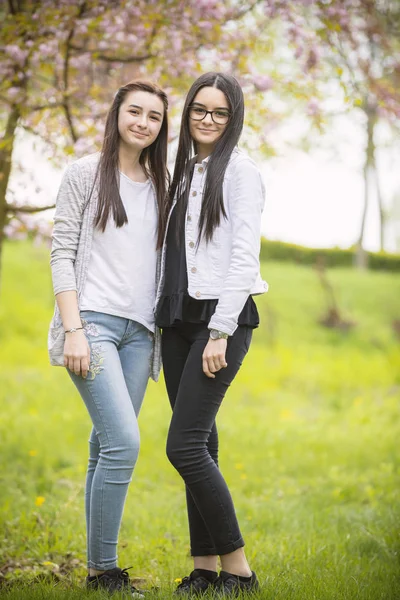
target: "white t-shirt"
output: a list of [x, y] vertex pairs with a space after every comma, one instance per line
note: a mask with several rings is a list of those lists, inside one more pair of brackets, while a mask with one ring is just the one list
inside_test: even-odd
[[114, 219], [110, 219], [104, 232], [96, 228], [94, 232], [87, 277], [80, 304], [80, 310], [91, 310], [122, 317], [141, 323], [150, 330], [154, 332], [154, 308], [156, 288], [156, 268], [157, 256], [156, 247], [158, 215], [155, 196], [150, 181], [143, 183], [135, 182], [120, 172], [120, 194], [129, 222], [120, 228], [115, 227]]

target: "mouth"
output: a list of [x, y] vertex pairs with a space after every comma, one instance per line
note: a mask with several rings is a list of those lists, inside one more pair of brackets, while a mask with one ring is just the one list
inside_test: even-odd
[[150, 136], [147, 134], [142, 133], [135, 131], [131, 130], [131, 134], [132, 133], [137, 137], [142, 138], [146, 138]]
[[198, 128], [198, 132], [199, 131], [203, 133], [217, 133], [217, 130], [213, 130]]

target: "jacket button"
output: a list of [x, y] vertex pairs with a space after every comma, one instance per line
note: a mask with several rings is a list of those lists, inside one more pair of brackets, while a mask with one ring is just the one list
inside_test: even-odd
[[190, 241], [192, 242], [189, 242], [189, 247], [192, 248], [195, 246], [194, 242]]
[[197, 268], [196, 267], [192, 267], [191, 270], [192, 273], [196, 273], [197, 272]]
[[201, 292], [197, 291], [195, 294], [196, 297], [199, 298], [201, 297]]
[[204, 169], [203, 167], [199, 167], [198, 170], [199, 173], [203, 173]]
[[192, 219], [191, 215], [188, 215], [187, 217], [187, 221], [189, 221], [189, 223]]
[[197, 191], [193, 191], [192, 194], [192, 196], [197, 196]]

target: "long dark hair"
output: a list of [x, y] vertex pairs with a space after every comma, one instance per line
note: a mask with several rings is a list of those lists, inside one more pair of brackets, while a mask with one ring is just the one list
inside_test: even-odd
[[169, 175], [167, 167], [168, 121], [167, 113], [168, 107], [168, 100], [164, 91], [156, 85], [151, 82], [140, 80], [134, 80], [119, 88], [115, 96], [106, 120], [104, 139], [97, 172], [98, 184], [98, 206], [94, 224], [104, 232], [108, 221], [112, 215], [117, 227], [121, 227], [128, 222], [127, 216], [120, 196], [118, 171], [119, 165], [119, 151], [120, 137], [118, 127], [118, 119], [120, 107], [128, 93], [135, 91], [144, 91], [156, 95], [162, 100], [164, 107], [164, 114], [160, 131], [155, 141], [141, 152], [139, 162], [147, 176], [151, 179], [155, 187], [158, 207], [158, 225], [157, 248], [161, 247], [165, 230], [166, 218], [166, 205], [169, 181]]
[[206, 175], [206, 180], [199, 222], [199, 242], [203, 234], [207, 242], [211, 240], [215, 228], [220, 224], [221, 216], [226, 217], [226, 213], [223, 201], [223, 181], [226, 169], [232, 152], [238, 142], [243, 128], [244, 114], [244, 101], [242, 89], [237, 81], [233, 76], [217, 72], [209, 72], [199, 77], [192, 85], [187, 95], [183, 111], [179, 141], [174, 173], [169, 196], [169, 207], [176, 195], [178, 201], [177, 210], [178, 235], [183, 230], [190, 186], [191, 169], [193, 154], [197, 153], [196, 144], [190, 135], [189, 124], [189, 108], [200, 89], [204, 87], [215, 87], [223, 92], [228, 103], [231, 116], [226, 128], [216, 144], [207, 164]]

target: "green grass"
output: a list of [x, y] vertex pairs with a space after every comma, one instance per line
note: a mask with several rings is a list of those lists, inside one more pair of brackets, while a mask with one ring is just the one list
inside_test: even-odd
[[[377, 272], [360, 273], [345, 268], [328, 272], [345, 317], [357, 323], [348, 333], [328, 330], [317, 323], [326, 310], [322, 289], [313, 269], [273, 261], [263, 265], [264, 275], [270, 284], [270, 292], [257, 300], [262, 322], [240, 374], [227, 395], [220, 413], [221, 465], [233, 495], [246, 546], [246, 552], [264, 587], [259, 597], [273, 600], [394, 600], [400, 598], [399, 406], [400, 388], [400, 345], [391, 328], [392, 319], [400, 318], [400, 276]], [[83, 488], [90, 423], [83, 404], [63, 370], [48, 366], [46, 346], [47, 328], [53, 305], [47, 250], [24, 243], [8, 243], [5, 248], [0, 306], [0, 574], [0, 597], [10, 600], [52, 598], [100, 598], [102, 594], [86, 594], [81, 587], [85, 571], [85, 527], [83, 515]], [[120, 538], [120, 565], [133, 565], [132, 576], [142, 578], [144, 587], [160, 586], [162, 597], [170, 597], [175, 579], [190, 572], [186, 513], [182, 483], [165, 457], [164, 448], [170, 413], [163, 382], [149, 386], [140, 420], [142, 443], [141, 452], [127, 501]]]

